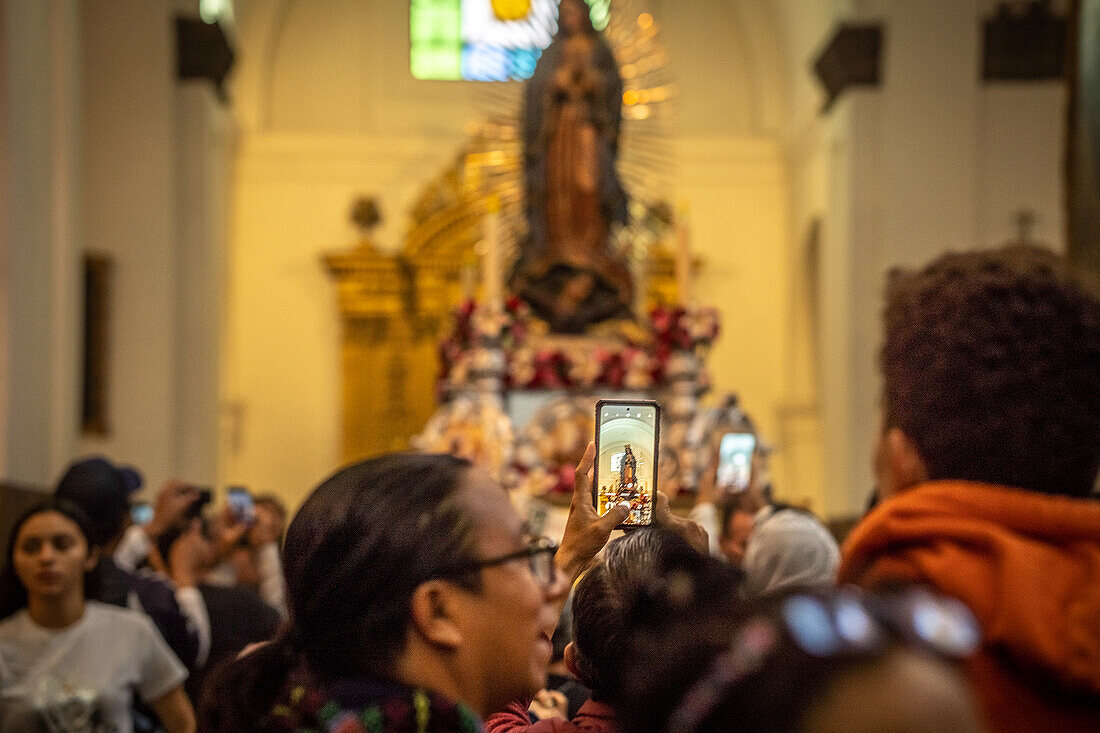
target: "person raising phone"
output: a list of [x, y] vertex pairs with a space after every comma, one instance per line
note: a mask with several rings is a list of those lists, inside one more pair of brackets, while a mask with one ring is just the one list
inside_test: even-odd
[[[823, 524], [809, 511], [773, 500], [767, 476], [767, 448], [759, 439], [753, 422], [740, 408], [732, 394], [712, 418], [707, 466], [700, 476], [696, 505], [690, 515], [718, 540], [711, 545], [712, 552], [741, 568], [744, 574], [743, 591], [747, 597], [753, 598], [793, 588], [823, 588], [834, 584], [840, 557], [838, 544]], [[749, 469], [747, 486], [732, 486], [721, 484], [719, 478], [728, 473], [722, 470], [722, 445], [730, 443], [730, 437], [750, 437], [753, 448], [748, 458]]]
[[620, 506], [599, 518], [592, 503], [591, 471], [595, 450], [591, 445], [576, 470], [576, 490], [560, 548], [545, 538], [531, 536], [500, 485], [462, 459], [444, 455], [391, 454], [348, 466], [319, 484], [289, 525], [284, 545], [284, 565], [290, 622], [274, 641], [216, 671], [199, 708], [205, 731], [267, 731], [331, 729], [342, 720], [371, 730], [476, 731], [479, 718], [517, 698], [530, 697], [545, 685], [551, 650], [551, 637], [570, 587], [628, 512]]

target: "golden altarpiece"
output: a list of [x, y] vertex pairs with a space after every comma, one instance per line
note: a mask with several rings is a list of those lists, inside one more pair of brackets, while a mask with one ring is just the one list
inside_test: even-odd
[[[468, 146], [445, 172], [426, 187], [410, 212], [411, 225], [399, 253], [383, 253], [366, 233], [356, 249], [324, 255], [324, 263], [336, 285], [342, 329], [343, 405], [343, 458], [349, 461], [409, 447], [409, 439], [421, 431], [438, 406], [441, 365], [438, 344], [451, 327], [455, 308], [483, 291], [482, 263], [485, 219], [494, 201], [498, 201], [506, 233], [521, 227], [521, 192], [514, 185], [520, 165], [518, 141], [505, 139], [501, 145], [501, 131], [489, 123], [472, 136]], [[644, 312], [661, 304], [678, 303], [675, 263], [670, 241], [656, 241], [646, 251], [640, 278], [644, 300], [638, 304]]]
[[408, 232], [396, 253], [383, 252], [369, 236], [373, 203], [363, 199], [357, 207], [364, 234], [354, 250], [325, 255], [324, 263], [337, 286], [342, 332], [343, 390], [343, 457], [349, 461], [393, 450], [413, 449], [461, 454], [529, 495], [560, 500], [572, 492], [572, 471], [594, 430], [593, 404], [601, 396], [659, 399], [663, 406], [658, 474], [665, 489], [691, 491], [702, 454], [700, 398], [709, 386], [704, 359], [719, 330], [716, 311], [693, 306], [689, 292], [696, 261], [691, 257], [685, 216], [667, 204], [667, 172], [672, 163], [666, 123], [672, 88], [666, 77], [667, 56], [656, 39], [657, 25], [640, 0], [609, 0], [610, 20], [602, 31], [575, 13], [561, 24], [517, 98], [518, 87], [484, 87], [489, 119], [470, 131], [467, 144], [445, 171], [423, 189], [410, 211]]

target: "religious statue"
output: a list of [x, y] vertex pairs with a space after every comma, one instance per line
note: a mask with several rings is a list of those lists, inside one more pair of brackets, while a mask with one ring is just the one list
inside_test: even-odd
[[612, 224], [627, 224], [627, 198], [615, 169], [620, 126], [623, 85], [610, 46], [592, 24], [585, 0], [561, 0], [559, 7], [559, 30], [539, 61], [525, 89], [522, 121], [525, 175], [525, 210], [529, 232], [513, 272], [512, 286], [556, 332], [581, 332], [588, 325], [613, 318], [630, 318], [634, 286], [625, 260], [611, 252], [609, 245]]
[[624, 497], [631, 497], [637, 492], [636, 479], [636, 459], [632, 452], [631, 446], [627, 444], [621, 463], [621, 467], [619, 477], [619, 490], [620, 498]]

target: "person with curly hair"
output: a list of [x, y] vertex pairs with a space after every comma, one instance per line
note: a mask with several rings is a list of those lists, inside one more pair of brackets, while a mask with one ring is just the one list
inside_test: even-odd
[[991, 730], [1100, 730], [1100, 503], [1092, 495], [1100, 466], [1100, 298], [1090, 286], [1071, 275], [1065, 260], [1037, 247], [1017, 246], [1001, 250], [944, 255], [918, 272], [897, 274], [888, 285], [881, 364], [883, 375], [883, 425], [876, 458], [880, 502], [853, 531], [843, 549], [838, 581], [868, 587], [900, 580], [923, 582], [967, 604], [979, 619], [984, 644], [966, 668]]

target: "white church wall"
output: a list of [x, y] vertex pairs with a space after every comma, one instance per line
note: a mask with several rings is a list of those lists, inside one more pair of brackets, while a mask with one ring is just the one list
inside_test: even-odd
[[696, 303], [717, 308], [722, 315], [722, 332], [708, 359], [716, 395], [735, 391], [767, 440], [778, 449], [773, 464], [774, 479], [785, 499], [814, 500], [813, 486], [792, 485], [790, 478], [799, 471], [788, 459], [798, 447], [779, 440], [781, 430], [779, 410], [786, 400], [786, 367], [790, 355], [784, 327], [789, 290], [789, 261], [786, 253], [788, 206], [782, 146], [777, 140], [728, 137], [684, 138], [677, 147], [681, 173], [676, 182], [677, 194], [690, 203], [688, 218], [692, 227], [692, 243], [702, 265], [693, 293]]
[[[10, 293], [11, 206], [12, 188], [12, 165], [10, 152], [12, 137], [10, 121], [11, 95], [9, 81], [10, 64], [7, 53], [0, 53], [0, 223], [0, 269], [0, 344], [11, 344], [11, 328], [9, 322], [11, 316]], [[7, 476], [7, 442], [10, 401], [8, 391], [10, 380], [10, 360], [8, 350], [0, 350], [0, 432], [0, 476]], [[8, 19], [7, 0], [0, 0], [0, 49], [12, 48], [8, 38], [10, 23]]]
[[[175, 14], [179, 6], [167, 0], [52, 0], [37, 2], [3, 1], [3, 84], [0, 88], [4, 217], [0, 215], [0, 423], [0, 477], [47, 489], [73, 458], [95, 452], [139, 466], [153, 490], [171, 475], [212, 482], [217, 467], [218, 352], [224, 280], [216, 255], [225, 251], [229, 128], [211, 89], [177, 91]], [[107, 320], [107, 432], [103, 435], [81, 435], [82, 267], [84, 253], [107, 255], [113, 260]]]
[[79, 250], [79, 100], [81, 81], [78, 71], [78, 16], [75, 0], [53, 0], [31, 3], [4, 0], [0, 7], [3, 16], [0, 66], [4, 72], [0, 110], [3, 117], [2, 165], [4, 210], [0, 220], [0, 377], [0, 438], [0, 475], [8, 480], [44, 488], [68, 460], [76, 441], [76, 390], [78, 347], [78, 272], [75, 261]]
[[1031, 237], [1061, 252], [1066, 251], [1063, 159], [1066, 137], [1065, 117], [1068, 93], [1065, 84], [1059, 81], [995, 82], [983, 85], [979, 100], [982, 133], [979, 137], [977, 156], [980, 186], [977, 199], [979, 240], [982, 246], [993, 247], [1016, 239], [1019, 235], [1014, 222], [1019, 211], [1032, 211], [1036, 217]]
[[222, 375], [225, 369], [225, 334], [229, 222], [231, 200], [232, 120], [230, 110], [219, 100], [209, 80], [192, 80], [178, 83], [175, 94], [176, 110], [176, 274], [175, 351], [176, 378], [173, 407], [177, 422], [175, 475], [206, 485], [217, 482], [221, 429], [225, 420], [221, 412]]
[[177, 293], [175, 139], [176, 126], [174, 18], [168, 1], [135, 3], [124, 0], [86, 0], [81, 4], [84, 162], [83, 178], [84, 246], [88, 252], [110, 256], [114, 262], [110, 307], [107, 436], [85, 436], [80, 443], [81, 453], [97, 452], [139, 466], [153, 486], [176, 474], [178, 428], [174, 392], [178, 380], [175, 309]]
[[[825, 178], [830, 194], [825, 213], [824, 258], [834, 265], [822, 267], [820, 379], [827, 483], [831, 490], [830, 507], [838, 514], [858, 511], [873, 487], [872, 458], [878, 427], [880, 381], [876, 362], [881, 339], [882, 295], [886, 272], [895, 266], [918, 267], [945, 251], [998, 245], [1014, 237], [1011, 216], [1022, 207], [1033, 210], [1039, 219], [1035, 237], [1061, 250], [1062, 192], [1060, 165], [1063, 143], [1064, 90], [1059, 82], [1008, 85], [981, 81], [981, 22], [990, 8], [984, 1], [915, 3], [898, 1], [862, 3], [863, 17], [881, 21], [885, 30], [882, 84], [874, 89], [848, 91], [820, 123], [831, 133], [823, 140], [829, 162]], [[801, 202], [795, 219], [809, 215], [816, 202]]]

